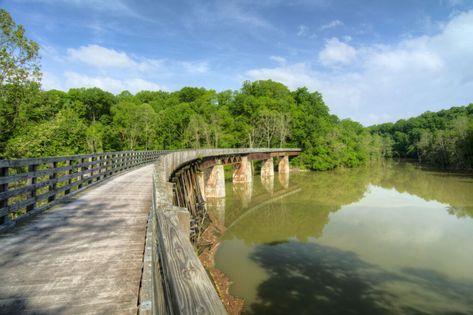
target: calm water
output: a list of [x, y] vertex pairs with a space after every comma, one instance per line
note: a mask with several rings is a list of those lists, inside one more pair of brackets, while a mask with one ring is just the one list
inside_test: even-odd
[[227, 228], [216, 256], [216, 266], [227, 274], [233, 282], [231, 294], [246, 300], [245, 314], [455, 314], [473, 314], [473, 177], [422, 170], [408, 163], [389, 163], [377, 167], [318, 173], [291, 173], [290, 179], [274, 177], [274, 182], [263, 182], [256, 176], [251, 186], [234, 186], [228, 182], [226, 202], [213, 205], [211, 211]]

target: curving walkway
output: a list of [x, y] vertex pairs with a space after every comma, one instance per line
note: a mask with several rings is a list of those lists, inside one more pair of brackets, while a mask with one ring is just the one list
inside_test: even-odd
[[55, 207], [7, 233], [0, 234], [0, 314], [137, 314], [137, 308], [147, 221], [151, 202], [153, 165], [149, 165], [115, 177], [73, 198], [68, 202]]

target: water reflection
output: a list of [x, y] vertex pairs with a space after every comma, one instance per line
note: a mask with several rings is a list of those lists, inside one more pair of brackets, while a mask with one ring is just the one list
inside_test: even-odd
[[405, 268], [398, 273], [390, 272], [361, 260], [355, 253], [313, 243], [287, 242], [259, 245], [249, 257], [270, 273], [270, 277], [258, 286], [256, 300], [247, 307], [246, 314], [362, 314], [366, 315], [389, 314], [471, 314], [473, 281], [463, 281], [452, 279], [440, 273], [424, 269]]
[[289, 187], [289, 179], [290, 173], [286, 172], [288, 173], [278, 173], [278, 177], [280, 185], [285, 189], [288, 189]]
[[384, 188], [393, 188], [399, 192], [406, 192], [410, 194], [415, 195], [427, 201], [433, 200], [450, 205], [450, 213], [460, 217], [467, 216], [473, 217], [473, 174], [467, 174], [446, 173], [430, 169], [423, 169], [414, 164], [401, 162], [393, 162], [389, 163], [383, 163], [375, 167], [370, 169], [371, 183]]
[[[262, 176], [261, 179], [261, 183], [270, 196], [272, 196], [274, 192], [274, 176]], [[286, 189], [288, 188], [287, 186]]]
[[233, 183], [232, 188], [233, 186], [233, 198], [238, 205], [239, 206], [243, 208], [247, 208], [251, 202], [253, 190], [253, 182], [251, 181], [252, 182], [247, 182]]
[[225, 225], [225, 212], [226, 208], [225, 204], [226, 200], [225, 198], [207, 198], [206, 203], [207, 210], [210, 216], [212, 221], [216, 222], [222, 225]]
[[231, 293], [246, 300], [246, 313], [252, 314], [473, 314], [473, 254], [471, 243], [473, 232], [473, 180], [471, 175], [451, 174], [421, 169], [409, 163], [384, 163], [374, 167], [316, 173], [291, 173], [291, 185], [287, 186], [278, 178], [270, 192], [264, 181], [254, 180], [250, 201], [246, 202], [238, 190], [234, 195], [232, 186], [227, 187], [225, 223], [227, 229], [216, 257], [216, 265], [235, 282]]

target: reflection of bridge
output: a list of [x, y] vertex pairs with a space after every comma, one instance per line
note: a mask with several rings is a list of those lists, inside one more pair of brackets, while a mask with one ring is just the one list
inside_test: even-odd
[[[0, 161], [0, 233], [0, 313], [124, 313], [185, 314], [208, 313], [220, 314], [225, 312], [216, 292], [194, 251], [188, 236], [198, 234], [200, 226], [196, 223], [206, 215], [202, 202], [207, 198], [220, 198], [224, 196], [224, 164], [234, 164], [233, 180], [236, 184], [252, 181], [251, 160], [264, 160], [261, 175], [270, 179], [273, 175], [273, 157], [280, 157], [279, 168], [281, 175], [288, 172], [288, 156], [299, 154], [299, 149], [216, 149], [184, 151], [123, 152], [53, 158]], [[56, 206], [40, 216], [32, 216], [55, 205]], [[82, 192], [86, 186], [97, 185], [95, 189]]]

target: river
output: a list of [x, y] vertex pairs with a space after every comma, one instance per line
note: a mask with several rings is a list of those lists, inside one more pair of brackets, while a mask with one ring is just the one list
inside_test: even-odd
[[321, 172], [291, 173], [289, 178], [275, 175], [274, 181], [261, 181], [260, 176], [255, 176], [252, 185], [235, 185], [227, 181], [225, 201], [208, 206], [212, 216], [226, 227], [215, 257], [215, 265], [228, 276], [233, 283], [230, 289], [232, 295], [245, 300], [243, 314], [416, 314], [473, 314], [473, 176], [466, 174], [452, 174], [423, 169], [407, 162], [387, 162], [372, 167]]

